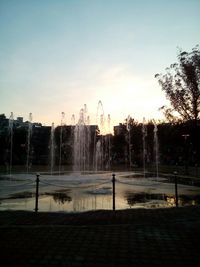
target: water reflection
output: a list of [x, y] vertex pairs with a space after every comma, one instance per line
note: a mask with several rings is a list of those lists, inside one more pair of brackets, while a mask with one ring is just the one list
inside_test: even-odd
[[27, 198], [31, 198], [35, 197], [35, 193], [27, 191], [23, 191], [25, 192], [20, 192], [12, 194], [9, 198], [8, 196], [8, 199], [20, 199]]
[[[39, 190], [39, 211], [81, 211], [101, 209], [112, 209], [112, 189], [111, 174], [103, 173], [82, 175], [73, 173], [61, 176], [42, 174]], [[171, 207], [175, 206], [175, 194], [174, 181], [164, 177], [157, 178], [153, 177], [145, 178], [134, 175], [136, 174], [122, 173], [118, 173], [116, 181], [115, 194], [116, 209], [137, 208], [158, 208]], [[0, 210], [11, 209], [21, 209], [34, 210], [35, 204], [35, 175], [30, 175], [27, 181], [27, 175], [20, 174], [8, 179], [6, 176], [0, 177]], [[199, 187], [189, 185], [185, 185], [178, 183], [178, 192], [179, 196], [178, 201], [179, 206], [192, 205], [200, 205], [200, 200]]]
[[53, 192], [51, 193], [46, 193], [46, 195], [52, 196], [54, 201], [59, 204], [65, 204], [67, 202], [71, 202], [72, 200], [72, 198], [68, 195], [66, 194], [68, 193], [60, 192]]
[[[175, 206], [175, 196], [170, 194], [159, 194], [144, 192], [125, 192], [124, 197], [126, 200], [129, 207], [133, 207], [133, 206], [138, 204], [139, 203], [146, 203], [154, 201], [155, 202], [164, 201], [166, 207], [169, 206]], [[187, 195], [179, 195], [178, 200], [178, 202], [180, 206], [191, 205], [199, 205], [200, 203], [200, 195], [191, 196]]]
[[191, 196], [184, 195], [180, 195], [179, 198], [179, 204], [180, 202], [181, 206], [188, 205], [199, 205], [200, 203], [200, 197], [199, 195]]
[[163, 194], [156, 194], [145, 192], [126, 192], [125, 194], [125, 198], [129, 206], [133, 206], [138, 203], [145, 203], [154, 200], [165, 200], [165, 198]]
[[[193, 196], [185, 195], [179, 195], [178, 199], [178, 203], [180, 206], [193, 205], [199, 205], [200, 203], [200, 196], [198, 195]], [[174, 206], [175, 206], [175, 196], [165, 195], [165, 200], [169, 205]]]

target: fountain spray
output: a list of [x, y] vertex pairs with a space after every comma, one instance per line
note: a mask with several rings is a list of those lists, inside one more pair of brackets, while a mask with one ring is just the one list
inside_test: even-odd
[[62, 138], [63, 140], [62, 136], [63, 132], [62, 134], [63, 128], [63, 122], [65, 117], [65, 113], [63, 111], [61, 114], [61, 122], [60, 137], [60, 142], [59, 157], [59, 176], [61, 172], [62, 157]]
[[145, 179], [146, 171], [146, 140], [147, 132], [145, 118], [143, 118], [142, 130], [143, 136], [143, 175]]
[[26, 169], [27, 173], [29, 172], [30, 158], [30, 143], [32, 132], [32, 113], [29, 113], [28, 129], [27, 136], [27, 156], [26, 165]]
[[9, 118], [9, 129], [10, 145], [10, 155], [9, 170], [9, 174], [11, 177], [12, 171], [12, 160], [13, 144], [13, 130], [14, 116], [12, 111], [11, 114]]

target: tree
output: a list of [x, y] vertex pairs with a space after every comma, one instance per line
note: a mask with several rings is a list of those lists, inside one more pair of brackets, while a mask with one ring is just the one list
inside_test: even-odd
[[170, 102], [171, 103], [171, 107], [164, 106], [161, 108], [164, 112], [165, 115], [168, 120], [172, 120], [176, 118], [175, 113], [176, 111], [178, 113], [181, 120], [184, 121], [192, 120], [196, 124], [198, 119], [200, 118], [200, 52], [198, 44], [197, 46], [193, 48], [191, 52], [179, 51], [178, 58], [178, 63], [172, 64], [166, 70], [166, 74], [156, 74], [155, 76], [158, 80], [158, 81]]

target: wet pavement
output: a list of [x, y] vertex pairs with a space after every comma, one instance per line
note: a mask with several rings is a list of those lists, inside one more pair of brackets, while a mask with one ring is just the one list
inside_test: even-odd
[[100, 266], [188, 266], [200, 266], [200, 206], [158, 209], [135, 209], [111, 211], [103, 210], [80, 213], [55, 213], [15, 211], [0, 211], [0, 242], [1, 260], [2, 266], [49, 266], [83, 266], [87, 267]]

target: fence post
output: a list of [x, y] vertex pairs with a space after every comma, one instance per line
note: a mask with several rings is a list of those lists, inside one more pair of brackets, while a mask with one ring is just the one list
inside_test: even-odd
[[38, 204], [39, 190], [39, 176], [41, 175], [37, 174], [36, 175], [36, 189], [35, 204], [35, 212], [39, 211], [38, 210]]
[[178, 185], [177, 176], [177, 172], [176, 171], [174, 172], [175, 178], [175, 202], [177, 208], [178, 206]]
[[115, 174], [112, 174], [112, 178], [113, 188], [113, 210], [115, 210]]

